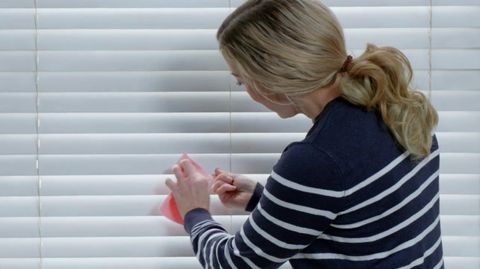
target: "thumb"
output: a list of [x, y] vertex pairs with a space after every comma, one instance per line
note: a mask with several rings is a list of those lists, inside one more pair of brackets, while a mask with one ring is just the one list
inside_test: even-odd
[[174, 191], [175, 188], [176, 190], [176, 183], [170, 178], [166, 178], [165, 183], [170, 190], [173, 191]]

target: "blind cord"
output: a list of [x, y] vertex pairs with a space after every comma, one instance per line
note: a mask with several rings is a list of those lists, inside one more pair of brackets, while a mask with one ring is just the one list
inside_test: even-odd
[[428, 59], [429, 63], [428, 72], [428, 95], [429, 99], [431, 99], [432, 93], [432, 38], [433, 14], [433, 5], [432, 0], [429, 0], [429, 23], [428, 40], [429, 44], [428, 53]]
[[[233, 148], [232, 143], [232, 95], [231, 78], [232, 77], [228, 76], [229, 94], [229, 140], [230, 148], [229, 153], [230, 151], [229, 162], [229, 171], [232, 171], [232, 152]], [[230, 223], [230, 229], [233, 230], [233, 220], [232, 211], [229, 207]], [[228, 0], [229, 10], [231, 14], [232, 10], [231, 0]]]
[[40, 100], [39, 99], [39, 76], [38, 71], [39, 63], [38, 40], [38, 0], [34, 0], [34, 15], [35, 37], [34, 42], [35, 56], [35, 60], [34, 64], [35, 68], [35, 108], [36, 122], [35, 126], [36, 142], [36, 157], [35, 166], [38, 185], [37, 183], [38, 212], [38, 224], [39, 246], [39, 268], [42, 269], [43, 267], [43, 257], [42, 222], [42, 203], [41, 199], [42, 181], [40, 175], [39, 157], [40, 143], [39, 130], [40, 126], [39, 109]]

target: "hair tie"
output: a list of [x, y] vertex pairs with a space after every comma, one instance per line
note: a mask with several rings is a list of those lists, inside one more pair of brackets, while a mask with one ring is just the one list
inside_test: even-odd
[[348, 67], [351, 62], [353, 58], [351, 55], [348, 55], [347, 58], [343, 64], [339, 72], [342, 73], [347, 72]]

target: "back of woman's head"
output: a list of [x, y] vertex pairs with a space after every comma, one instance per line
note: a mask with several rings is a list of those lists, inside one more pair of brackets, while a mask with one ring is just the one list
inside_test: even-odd
[[[343, 31], [337, 19], [330, 9], [317, 0], [251, 0], [245, 2], [226, 18], [217, 33], [221, 53], [234, 71], [252, 88], [265, 94], [274, 93], [281, 93], [293, 96], [308, 93], [330, 85], [334, 82], [347, 57]], [[392, 47], [383, 47], [379, 48], [369, 43], [366, 50], [360, 57], [353, 59], [344, 71], [348, 74], [342, 77], [339, 87], [344, 98], [354, 104], [377, 110], [400, 146], [411, 153], [414, 158], [426, 157], [429, 153], [432, 141], [431, 131], [439, 120], [436, 111], [421, 92], [411, 90], [412, 68], [406, 56], [399, 50]]]

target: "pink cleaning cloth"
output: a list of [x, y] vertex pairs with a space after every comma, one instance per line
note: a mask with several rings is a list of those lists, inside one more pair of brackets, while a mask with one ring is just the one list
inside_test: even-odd
[[[175, 199], [171, 191], [162, 203], [160, 207], [160, 211], [162, 215], [179, 224], [183, 225], [184, 221], [178, 210]], [[184, 152], [177, 162], [179, 165], [181, 160], [187, 159], [191, 161], [197, 171], [198, 172], [203, 175], [211, 179], [212, 179], [212, 176], [207, 173], [199, 164], [192, 159], [185, 153]]]

